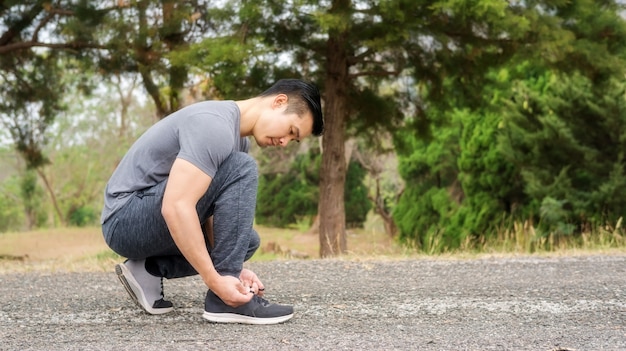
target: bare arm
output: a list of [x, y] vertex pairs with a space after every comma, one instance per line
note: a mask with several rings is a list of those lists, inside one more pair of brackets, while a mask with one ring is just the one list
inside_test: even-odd
[[[249, 287], [253, 293], [263, 297], [265, 288], [263, 284], [255, 273], [249, 270], [244, 268], [241, 273], [239, 278], [244, 285], [244, 287]], [[210, 246], [212, 248], [214, 247], [213, 224], [213, 215], [207, 219], [207, 221], [203, 224], [203, 228]]]
[[237, 306], [247, 302], [252, 298], [252, 294], [243, 286], [238, 278], [227, 276], [221, 276], [215, 269], [208, 252], [196, 210], [197, 203], [207, 190], [212, 179], [201, 170], [186, 160], [176, 159], [171, 169], [163, 200], [162, 213], [174, 241], [181, 252], [188, 261], [200, 275], [207, 286], [226, 303], [232, 306]]

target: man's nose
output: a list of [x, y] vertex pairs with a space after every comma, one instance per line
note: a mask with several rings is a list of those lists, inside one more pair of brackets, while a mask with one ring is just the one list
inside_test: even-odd
[[283, 147], [285, 147], [289, 144], [288, 143], [294, 138], [287, 136], [279, 139], [279, 145]]

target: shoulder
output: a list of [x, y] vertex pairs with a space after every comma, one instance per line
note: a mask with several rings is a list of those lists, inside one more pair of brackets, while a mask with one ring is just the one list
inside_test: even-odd
[[173, 116], [196, 116], [200, 115], [209, 116], [219, 116], [228, 118], [239, 117], [239, 109], [235, 102], [230, 100], [228, 101], [207, 101], [199, 102], [189, 105], [171, 115]]
[[227, 101], [205, 101], [189, 105], [173, 113], [164, 119], [165, 123], [178, 130], [185, 129], [221, 129], [222, 131], [234, 129], [239, 122], [239, 111], [237, 106], [234, 102], [230, 103]]

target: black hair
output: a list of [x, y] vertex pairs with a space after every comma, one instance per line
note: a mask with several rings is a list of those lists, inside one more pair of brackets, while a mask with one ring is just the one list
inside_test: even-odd
[[294, 112], [300, 116], [304, 115], [307, 109], [311, 112], [313, 119], [313, 125], [312, 134], [316, 136], [322, 135], [324, 128], [324, 123], [319, 90], [314, 84], [297, 79], [281, 79], [258, 96], [268, 96], [280, 94], [284, 94], [288, 96], [288, 106], [286, 112]]

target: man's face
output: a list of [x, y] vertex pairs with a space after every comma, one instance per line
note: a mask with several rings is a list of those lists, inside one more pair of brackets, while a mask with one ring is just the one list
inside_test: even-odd
[[273, 103], [271, 108], [265, 111], [256, 123], [253, 134], [258, 145], [262, 147], [271, 146], [279, 146], [286, 147], [291, 140], [299, 141], [312, 134], [313, 116], [309, 111], [302, 117], [292, 112], [286, 113], [287, 106], [286, 102], [279, 99], [278, 103]]

